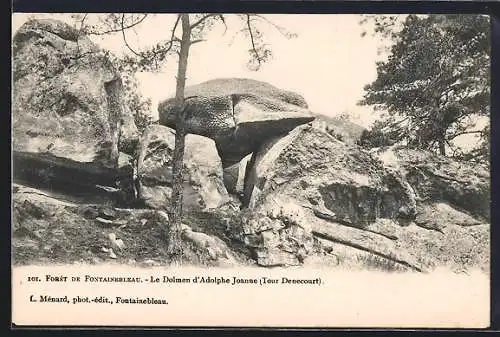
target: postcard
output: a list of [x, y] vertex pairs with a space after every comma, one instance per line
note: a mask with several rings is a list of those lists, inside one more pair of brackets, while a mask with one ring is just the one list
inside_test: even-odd
[[13, 13], [12, 18], [12, 322], [17, 326], [48, 326], [350, 328], [487, 328], [490, 324], [490, 16], [477, 14], [375, 15], [362, 14], [72, 13]]

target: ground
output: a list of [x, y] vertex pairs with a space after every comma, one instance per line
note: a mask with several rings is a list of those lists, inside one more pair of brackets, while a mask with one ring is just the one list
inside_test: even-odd
[[[18, 185], [13, 195], [12, 258], [14, 265], [52, 264], [63, 265], [76, 263], [91, 264], [116, 263], [114, 264], [146, 267], [168, 265], [170, 260], [167, 254], [168, 218], [165, 212], [149, 209], [124, 209], [89, 203], [78, 203], [57, 199], [47, 192]], [[467, 226], [446, 223], [450, 217], [440, 218], [436, 209], [450, 210], [442, 206], [431, 210], [434, 222], [443, 225], [439, 230], [424, 228], [414, 223], [405, 228], [381, 221], [371, 227], [380, 231], [385, 231], [398, 237], [394, 249], [410, 256], [427, 270], [437, 267], [446, 267], [456, 272], [461, 272], [471, 268], [489, 273], [489, 224], [475, 223]], [[231, 233], [231, 228], [238, 219], [221, 212], [200, 212], [186, 212], [183, 221], [186, 229], [182, 238], [184, 255], [183, 264], [209, 267], [256, 266], [251, 251]], [[389, 257], [380, 256], [343, 244], [315, 238], [314, 252], [303, 261], [305, 266], [354, 270], [378, 270], [397, 272], [409, 270]], [[369, 234], [361, 230], [361, 236]]]

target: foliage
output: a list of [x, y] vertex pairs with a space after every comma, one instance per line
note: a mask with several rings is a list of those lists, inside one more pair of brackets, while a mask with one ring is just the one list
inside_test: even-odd
[[380, 121], [376, 121], [370, 130], [363, 130], [359, 140], [357, 142], [358, 145], [368, 148], [384, 147], [393, 145], [397, 142], [398, 136], [397, 132], [391, 131], [384, 131], [385, 123]]
[[382, 257], [376, 255], [370, 254], [358, 254], [357, 257], [357, 261], [361, 263], [365, 268], [373, 270], [389, 272], [399, 272], [406, 271], [406, 268], [397, 263], [394, 259], [393, 261], [394, 256], [391, 253], [388, 258]]
[[[375, 22], [375, 32], [394, 41], [387, 60], [377, 63], [377, 79], [365, 87], [365, 95], [360, 105], [373, 105], [376, 111], [386, 111], [380, 123], [372, 134], [374, 138], [380, 137], [380, 133], [389, 132], [396, 141], [405, 141], [409, 147], [437, 150], [444, 155], [449, 148], [454, 156], [471, 159], [488, 160], [488, 129], [477, 130], [477, 122], [480, 117], [489, 118], [490, 76], [490, 52], [489, 21], [487, 16], [479, 15], [431, 15], [425, 16], [409, 15], [401, 24], [401, 29], [396, 31], [397, 17], [379, 17]], [[468, 153], [463, 153], [452, 141], [463, 134], [478, 134], [481, 138], [479, 146]]]
[[[147, 20], [148, 17], [153, 17], [158, 14], [134, 14], [112, 13], [109, 14], [73, 14], [72, 17], [75, 25], [83, 34], [93, 36], [101, 36], [109, 34], [120, 34], [124, 44], [129, 52], [121, 58], [122, 68], [126, 71], [148, 71], [152, 72], [160, 70], [162, 66], [172, 56], [177, 57], [180, 50], [181, 39], [175, 35], [180, 29], [180, 21], [176, 20], [171, 30], [166, 30], [165, 39], [158, 42], [140, 51], [130, 43], [127, 37], [128, 31], [134, 29]], [[264, 34], [265, 27], [271, 26], [287, 39], [296, 38], [295, 34], [282, 27], [275, 24], [264, 16], [257, 14], [234, 14], [198, 13], [189, 15], [191, 26], [190, 32], [191, 46], [205, 41], [207, 35], [216, 25], [223, 25], [227, 31], [228, 16], [237, 18], [235, 23], [240, 26], [235, 30], [237, 35], [242, 34], [249, 42], [247, 67], [251, 70], [259, 70], [261, 66], [272, 58], [272, 51], [270, 45], [266, 42]]]

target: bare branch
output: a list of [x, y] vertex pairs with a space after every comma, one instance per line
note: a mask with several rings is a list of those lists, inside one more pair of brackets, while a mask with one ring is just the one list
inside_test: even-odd
[[128, 29], [136, 26], [145, 20], [148, 15], [149, 14], [144, 14], [144, 16], [140, 19], [137, 21], [133, 23], [128, 25], [124, 25], [124, 23], [123, 19], [125, 14], [122, 14], [122, 20], [121, 27], [119, 28], [114, 29], [110, 29], [106, 31], [96, 32], [89, 32], [86, 34], [93, 35], [103, 35], [111, 33], [115, 33], [125, 30], [123, 29]]
[[80, 22], [80, 27], [78, 33], [78, 38], [76, 42], [77, 46], [77, 54], [80, 55], [80, 51], [79, 38], [84, 30], [84, 23], [88, 15], [88, 13], [85, 13], [81, 21]]
[[219, 18], [222, 23], [224, 24], [225, 28], [223, 35], [225, 35], [227, 31], [228, 28], [226, 23], [225, 20], [224, 15], [218, 15]]
[[142, 54], [139, 53], [134, 50], [129, 44], [126, 38], [125, 30], [126, 30], [124, 23], [125, 14], [122, 14], [121, 23], [121, 30], [123, 39], [126, 46], [131, 52], [138, 56], [142, 57]]
[[171, 33], [171, 41], [175, 39], [174, 38], [177, 40], [179, 40], [179, 39], [175, 37], [175, 32], [179, 23], [180, 19], [180, 15], [177, 15], [177, 18]]
[[456, 133], [447, 138], [449, 140], [451, 140], [461, 135], [472, 134], [483, 134], [484, 132], [484, 130], [472, 130], [470, 131], [465, 131]]
[[216, 16], [216, 14], [206, 14], [201, 18], [190, 26], [191, 31], [192, 30], [196, 27], [202, 23], [207, 19], [210, 17]]
[[289, 32], [284, 28], [276, 24], [267, 18], [261, 15], [257, 14], [252, 14], [253, 17], [256, 17], [266, 22], [272, 26], [281, 34], [288, 39], [296, 35]]
[[256, 59], [258, 62], [259, 66], [261, 65], [262, 61], [259, 54], [257, 49], [255, 43], [254, 37], [250, 20], [250, 15], [248, 14], [246, 14], [246, 20], [247, 28], [249, 33], [252, 46], [252, 49], [251, 49], [254, 54]]
[[[156, 58], [157, 54], [167, 54], [172, 48], [175, 42], [180, 42], [181, 40], [174, 35], [176, 31], [180, 20], [180, 15], [177, 15], [177, 18], [174, 24], [174, 26], [171, 32], [171, 36], [169, 41], [165, 44], [169, 46], [159, 51], [154, 50], [153, 55], [150, 59], [155, 59], [155, 64], [157, 67]], [[123, 39], [126, 46], [133, 54], [144, 59], [148, 59], [144, 54], [136, 51], [130, 46], [126, 38], [125, 29], [128, 29], [124, 25], [124, 18], [125, 14], [122, 14], [121, 25], [124, 28], [121, 30]]]
[[190, 43], [191, 45], [202, 42], [207, 41], [204, 39], [195, 39], [197, 40], [192, 40]]
[[[169, 46], [163, 51], [165, 54], [169, 52], [171, 49], [173, 45], [173, 42], [181, 42], [181, 40], [175, 36], [175, 33], [179, 23], [181, 17], [180, 13], [178, 16], [177, 14], [177, 18], [174, 24], [174, 26], [172, 30], [171, 35]], [[156, 56], [156, 53], [155, 54]]]
[[88, 15], [88, 13], [85, 13], [80, 23], [80, 33], [83, 29], [84, 25], [84, 23]]

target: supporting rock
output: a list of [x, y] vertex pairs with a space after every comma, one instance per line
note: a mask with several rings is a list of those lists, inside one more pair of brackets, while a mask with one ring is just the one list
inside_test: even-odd
[[[214, 143], [210, 138], [190, 134], [186, 136], [186, 141], [184, 159], [185, 178], [183, 199], [185, 208], [200, 210], [217, 208], [231, 200], [223, 183], [223, 172], [221, 162]], [[174, 146], [175, 130], [159, 125], [150, 125], [144, 132], [141, 138], [138, 153], [138, 164], [139, 198], [150, 207], [161, 209], [169, 209], [172, 187], [172, 157]]]

